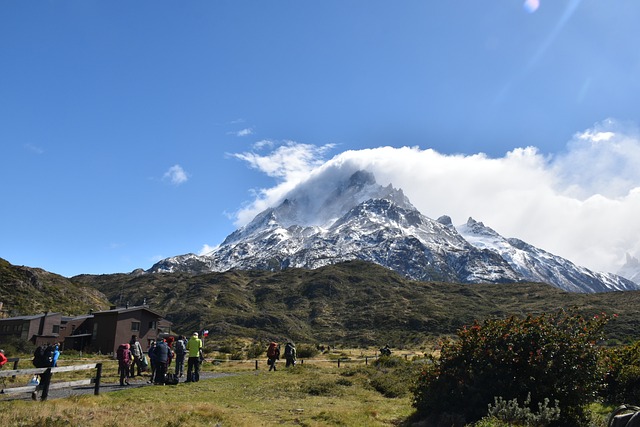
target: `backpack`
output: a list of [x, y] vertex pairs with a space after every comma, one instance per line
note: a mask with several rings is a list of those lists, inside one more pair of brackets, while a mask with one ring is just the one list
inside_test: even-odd
[[267, 352], [267, 357], [270, 358], [275, 358], [279, 357], [279, 353], [278, 344], [274, 342], [271, 342], [269, 345]]
[[632, 405], [620, 405], [610, 416], [608, 422], [608, 427], [636, 427], [640, 426], [640, 408]]
[[185, 353], [186, 352], [186, 348], [183, 340], [178, 339], [175, 343], [175, 352], [177, 355], [181, 355]]
[[126, 348], [125, 344], [120, 344], [116, 352], [117, 360], [123, 362], [127, 362], [127, 358], [125, 358], [125, 352]]
[[33, 365], [38, 368], [50, 367], [53, 363], [53, 359], [54, 349], [52, 345], [46, 346], [42, 345], [38, 346], [34, 352], [34, 357], [32, 361]]
[[287, 343], [285, 347], [284, 353], [285, 357], [292, 357], [293, 355], [293, 347], [291, 344]]
[[179, 378], [174, 374], [169, 373], [165, 374], [165, 384], [170, 385], [175, 385], [179, 383]]

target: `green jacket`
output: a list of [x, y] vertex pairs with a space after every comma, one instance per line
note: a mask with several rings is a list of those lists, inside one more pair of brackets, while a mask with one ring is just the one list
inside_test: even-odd
[[187, 350], [189, 357], [199, 357], [199, 352], [203, 345], [202, 346], [202, 341], [198, 338], [197, 338], [193, 336], [188, 340], [187, 346]]

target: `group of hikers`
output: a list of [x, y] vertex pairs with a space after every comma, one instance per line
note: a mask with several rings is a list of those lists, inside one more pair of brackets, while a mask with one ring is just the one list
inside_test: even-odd
[[[267, 352], [267, 363], [269, 366], [269, 371], [277, 371], [276, 364], [280, 357], [280, 346], [275, 342], [271, 342], [268, 347]], [[286, 361], [285, 367], [295, 366], [297, 358], [297, 351], [294, 344], [291, 342], [286, 342], [284, 350], [284, 357]]]
[[[185, 358], [187, 362], [186, 382], [198, 382], [200, 378], [200, 368], [204, 360], [203, 349], [203, 343], [196, 331], [189, 339], [182, 335], [177, 337], [170, 336], [151, 341], [147, 352], [145, 353], [136, 335], [132, 335], [130, 341], [119, 345], [116, 352], [116, 357], [118, 364], [119, 386], [130, 386], [129, 380], [150, 371], [150, 378], [148, 383], [156, 385], [177, 384], [184, 375]], [[60, 354], [59, 343], [49, 345], [39, 346], [34, 353], [33, 364], [37, 367], [56, 367]], [[281, 356], [280, 345], [272, 341], [267, 348], [267, 362], [269, 366], [269, 371], [277, 370], [276, 365]], [[286, 367], [295, 366], [297, 358], [297, 352], [295, 346], [291, 341], [285, 344], [283, 355], [286, 362]], [[0, 367], [5, 364], [7, 360], [3, 350], [0, 350]], [[168, 372], [174, 362], [173, 373]]]
[[[130, 385], [129, 379], [139, 375], [151, 368], [151, 376], [148, 382], [156, 385], [177, 384], [184, 374], [184, 362], [187, 357], [187, 367], [186, 382], [197, 382], [200, 378], [200, 366], [204, 360], [202, 340], [195, 331], [188, 341], [184, 336], [162, 338], [151, 341], [148, 351], [148, 360], [135, 334], [128, 343], [121, 344], [118, 348], [116, 354], [119, 365], [120, 386]], [[269, 371], [276, 370], [276, 364], [280, 357], [280, 346], [275, 342], [271, 342], [268, 347], [267, 352]], [[286, 361], [286, 367], [294, 366], [297, 358], [297, 352], [295, 346], [292, 342], [287, 342], [284, 349], [284, 357]], [[169, 368], [175, 359], [174, 373], [169, 373]]]
[[[186, 382], [197, 382], [200, 378], [200, 366], [204, 359], [203, 352], [203, 344], [196, 331], [188, 340], [182, 334], [176, 338], [172, 336], [151, 341], [146, 355], [136, 335], [132, 335], [130, 343], [124, 343], [119, 346], [116, 352], [120, 382], [121, 387], [130, 385], [129, 379], [141, 375], [150, 369], [151, 373], [149, 383], [157, 385], [172, 384], [177, 384], [184, 375], [184, 363], [187, 358], [187, 365]], [[173, 361], [175, 365], [173, 374], [168, 371]]]

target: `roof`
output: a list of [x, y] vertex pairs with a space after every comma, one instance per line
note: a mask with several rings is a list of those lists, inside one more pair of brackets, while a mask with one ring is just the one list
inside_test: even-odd
[[[21, 321], [38, 319], [43, 317], [46, 313], [39, 313], [41, 314], [19, 316], [6, 318], [0, 318], [0, 321], [16, 321], [21, 320]], [[47, 313], [46, 316], [48, 317], [60, 314], [58, 313]]]
[[93, 314], [96, 315], [115, 313], [119, 314], [124, 313], [145, 310], [143, 311], [147, 311], [160, 318], [163, 318], [163, 316], [155, 311], [150, 309], [148, 306], [135, 306], [131, 307], [122, 307], [113, 309], [94, 312]]

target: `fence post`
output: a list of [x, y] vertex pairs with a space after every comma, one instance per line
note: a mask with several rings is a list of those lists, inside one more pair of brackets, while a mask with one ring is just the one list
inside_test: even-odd
[[259, 363], [258, 360], [255, 360], [255, 370], [258, 370], [259, 369], [258, 366]]
[[340, 364], [341, 360], [342, 359], [338, 358], [337, 363], [338, 369], [340, 366]]
[[[18, 370], [18, 364], [20, 359], [18, 358], [14, 358], [13, 362], [13, 370]], [[11, 378], [15, 380], [16, 376], [14, 374]], [[10, 360], [12, 359], [7, 359]]]
[[99, 395], [99, 392], [101, 381], [102, 363], [97, 363], [96, 366], [96, 375], [95, 382], [94, 395]]
[[365, 365], [368, 365], [368, 357], [365, 357]]

